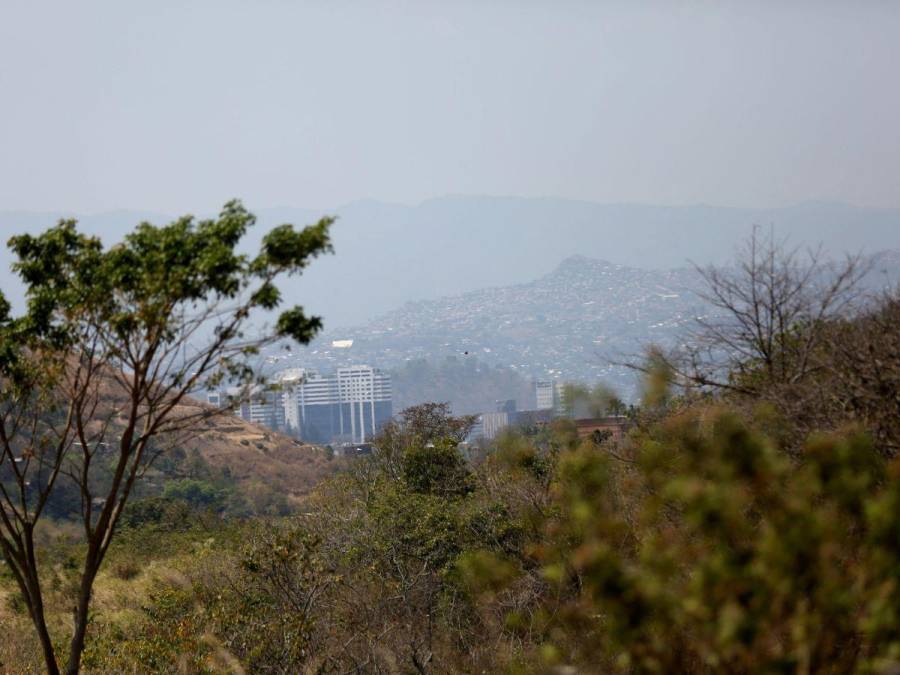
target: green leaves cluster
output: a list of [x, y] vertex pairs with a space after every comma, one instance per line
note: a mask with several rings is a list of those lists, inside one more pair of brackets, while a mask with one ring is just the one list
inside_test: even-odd
[[[126, 349], [131, 341], [150, 338], [168, 344], [180, 337], [192, 312], [200, 312], [223, 301], [234, 300], [233, 311], [220, 316], [217, 329], [221, 338], [236, 338], [239, 324], [253, 309], [274, 310], [284, 300], [274, 281], [280, 276], [300, 273], [315, 257], [332, 250], [329, 235], [332, 218], [324, 218], [314, 225], [298, 230], [290, 225], [279, 226], [264, 236], [260, 252], [252, 257], [238, 251], [239, 242], [256, 220], [238, 200], [227, 203], [216, 219], [196, 220], [188, 215], [162, 227], [143, 223], [116, 245], [105, 250], [99, 239], [78, 232], [75, 221], [64, 221], [40, 235], [22, 235], [11, 238], [8, 244], [19, 260], [13, 266], [26, 283], [28, 310], [24, 317], [11, 322], [7, 301], [0, 301], [0, 323], [17, 339], [1, 341], [8, 347], [10, 342], [24, 344], [39, 338], [58, 346], [78, 339], [86, 324], [104, 329], [106, 339]], [[282, 312], [277, 319], [277, 333], [306, 344], [321, 324], [316, 317], [308, 317], [298, 305]]]
[[[155, 596], [148, 612], [173, 630], [189, 625], [253, 671], [388, 669], [434, 672], [688, 672], [891, 672], [900, 659], [900, 464], [885, 460], [863, 434], [851, 433], [811, 437], [799, 462], [763, 431], [765, 424], [727, 408], [703, 405], [681, 410], [634, 432], [625, 443], [600, 445], [573, 438], [564, 424], [540, 436], [506, 435], [480, 463], [468, 463], [450, 437], [420, 445], [421, 428], [394, 430], [399, 457], [362, 457], [322, 487], [295, 519], [247, 523], [232, 545], [202, 547], [191, 569], [192, 602], [178, 613], [164, 596]], [[150, 626], [127, 649], [158, 649]], [[183, 643], [195, 660], [208, 653], [208, 645]], [[146, 654], [151, 658], [175, 660], [171, 653]]]

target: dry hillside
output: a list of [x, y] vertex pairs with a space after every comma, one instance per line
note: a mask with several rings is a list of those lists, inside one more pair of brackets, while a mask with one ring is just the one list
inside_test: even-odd
[[[335, 462], [329, 460], [324, 449], [272, 431], [259, 425], [249, 423], [235, 416], [224, 413], [197, 423], [199, 429], [179, 441], [184, 450], [197, 450], [205, 461], [213, 468], [226, 469], [239, 484], [259, 483], [270, 489], [281, 491], [289, 498], [297, 498], [308, 494], [317, 483], [335, 470]], [[200, 406], [207, 407], [204, 403], [192, 401], [186, 405], [180, 406], [182, 414], [191, 414]]]

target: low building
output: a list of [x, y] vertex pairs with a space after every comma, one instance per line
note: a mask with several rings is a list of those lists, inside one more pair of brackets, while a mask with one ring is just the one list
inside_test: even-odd
[[516, 426], [520, 428], [527, 429], [546, 425], [553, 421], [555, 414], [553, 409], [539, 409], [537, 410], [532, 410], [518, 411], [516, 415]]

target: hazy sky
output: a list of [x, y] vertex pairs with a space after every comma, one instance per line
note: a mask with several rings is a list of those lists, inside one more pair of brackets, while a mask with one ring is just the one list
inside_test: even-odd
[[253, 207], [284, 205], [331, 207], [363, 197], [411, 203], [438, 195], [464, 193], [569, 197], [608, 202], [777, 206], [810, 199], [844, 200], [861, 205], [900, 207], [900, 2], [614, 2], [318, 1], [263, 0], [51, 2], [0, 0], [0, 209], [96, 211], [119, 208], [149, 209], [171, 213], [212, 211], [229, 197], [240, 196]]

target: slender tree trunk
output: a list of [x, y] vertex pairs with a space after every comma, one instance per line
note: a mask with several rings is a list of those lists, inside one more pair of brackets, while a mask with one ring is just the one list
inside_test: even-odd
[[47, 670], [50, 675], [59, 675], [59, 670], [51, 638], [46, 623], [40, 589], [33, 577], [29, 574], [27, 581], [29, 593], [31, 597], [31, 603], [30, 611], [32, 620], [39, 638]]
[[50, 675], [58, 675], [59, 670], [51, 638], [47, 627], [39, 575], [37, 558], [35, 554], [33, 535], [34, 523], [26, 522], [23, 528], [19, 563], [20, 575], [20, 587], [27, 603], [32, 620], [40, 642], [47, 670]]
[[79, 591], [74, 620], [75, 624], [70, 646], [68, 660], [66, 667], [66, 675], [77, 675], [80, 670], [80, 663], [85, 642], [89, 615], [89, 608], [93, 584], [99, 565], [93, 560], [94, 556], [89, 553]]

